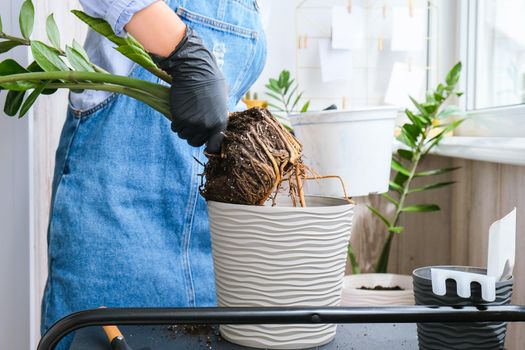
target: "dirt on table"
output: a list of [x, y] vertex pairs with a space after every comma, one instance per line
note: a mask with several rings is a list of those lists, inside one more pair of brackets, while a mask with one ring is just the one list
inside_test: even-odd
[[201, 193], [207, 200], [228, 203], [254, 205], [263, 205], [278, 189], [283, 181], [288, 181], [292, 202], [299, 203], [304, 207], [304, 197], [302, 193], [302, 180], [305, 176], [305, 168], [302, 161], [302, 145], [268, 110], [261, 108], [252, 108], [242, 112], [235, 112], [230, 114], [228, 125], [220, 154], [207, 154], [208, 162], [205, 166], [204, 175], [206, 181], [201, 187]]

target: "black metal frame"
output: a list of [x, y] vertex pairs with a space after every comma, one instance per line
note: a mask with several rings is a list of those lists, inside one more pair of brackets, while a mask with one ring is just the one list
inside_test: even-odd
[[509, 305], [505, 306], [478, 306], [460, 307], [416, 306], [390, 307], [351, 307], [305, 308], [292, 307], [266, 308], [110, 308], [81, 311], [67, 316], [55, 323], [41, 339], [37, 350], [53, 350], [62, 338], [74, 331], [84, 327], [108, 325], [156, 325], [179, 324], [298, 324], [321, 323], [425, 323], [448, 322], [479, 322], [490, 321], [525, 322], [525, 306]]

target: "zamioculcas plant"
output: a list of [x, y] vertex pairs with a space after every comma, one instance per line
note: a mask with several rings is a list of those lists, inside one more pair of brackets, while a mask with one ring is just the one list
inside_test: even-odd
[[[447, 75], [444, 84], [439, 84], [435, 90], [427, 93], [425, 101], [421, 103], [410, 97], [415, 107], [414, 112], [406, 108], [405, 113], [410, 121], [403, 125], [397, 138], [404, 145], [392, 156], [392, 169], [396, 172], [390, 184], [390, 193], [385, 193], [381, 196], [395, 206], [395, 211], [392, 217], [382, 214], [376, 207], [368, 206], [371, 212], [380, 219], [388, 233], [374, 271], [381, 274], [387, 272], [390, 251], [392, 242], [396, 234], [401, 233], [404, 228], [398, 224], [403, 213], [429, 212], [441, 210], [437, 204], [421, 204], [407, 205], [407, 199], [410, 194], [439, 188], [451, 185], [451, 181], [429, 183], [419, 187], [413, 187], [414, 178], [426, 178], [454, 171], [458, 167], [444, 168], [426, 171], [419, 171], [419, 165], [434, 147], [442, 140], [445, 135], [458, 127], [465, 119], [459, 119], [445, 125], [441, 122], [452, 115], [463, 115], [462, 110], [456, 106], [451, 105], [444, 107], [444, 103], [452, 96], [460, 97], [462, 93], [457, 90], [457, 86], [461, 72], [461, 63], [457, 63]], [[353, 273], [359, 273], [360, 271], [356, 257], [350, 245], [348, 251]]]
[[[19, 16], [20, 31], [23, 37], [18, 37], [4, 32], [0, 22], [0, 53], [4, 53], [18, 46], [26, 45], [30, 47], [34, 61], [25, 68], [11, 58], [0, 62], [0, 89], [8, 90], [4, 110], [7, 115], [23, 117], [28, 111], [40, 94], [53, 94], [59, 87], [78, 91], [86, 89], [101, 90], [124, 94], [143, 102], [165, 115], [169, 118], [169, 87], [124, 76], [113, 75], [92, 63], [83, 48], [76, 41], [62, 49], [59, 30], [52, 14], [47, 18], [46, 27], [49, 44], [41, 41], [29, 39], [33, 30], [35, 11], [31, 0], [27, 0], [23, 3]], [[132, 37], [123, 38], [116, 36], [110, 25], [103, 20], [91, 17], [80, 11], [72, 10], [74, 14], [93, 29], [113, 42], [116, 50], [168, 83], [172, 80], [169, 75], [157, 67], [143, 47]]]

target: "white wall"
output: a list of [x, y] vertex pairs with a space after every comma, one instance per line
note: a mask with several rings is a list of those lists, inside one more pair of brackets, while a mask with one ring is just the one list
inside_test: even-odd
[[[266, 19], [266, 33], [268, 48], [268, 56], [265, 69], [250, 91], [258, 93], [260, 97], [267, 98], [265, 85], [270, 77], [276, 78], [282, 69], [289, 70], [300, 86], [299, 90], [304, 92], [304, 97], [311, 100], [311, 110], [321, 109], [335, 103], [339, 108], [351, 108], [386, 104], [384, 100], [394, 63], [398, 62], [407, 64], [415, 69], [425, 71], [427, 67], [427, 52], [424, 44], [417, 50], [392, 51], [391, 46], [394, 21], [394, 9], [400, 9], [409, 13], [408, 2], [404, 0], [393, 0], [386, 2], [379, 2], [371, 0], [352, 0], [354, 10], [350, 14], [350, 19], [361, 22], [362, 47], [351, 50], [350, 57], [345, 65], [350, 72], [350, 79], [326, 82], [322, 80], [318, 47], [320, 40], [327, 40], [331, 38], [331, 6], [347, 6], [348, 0], [262, 0], [263, 15]], [[425, 19], [420, 24], [421, 28], [415, 28], [421, 43], [425, 41], [427, 1], [423, 0], [414, 0], [415, 16]], [[307, 47], [297, 48], [299, 37], [307, 37]], [[424, 96], [424, 83], [418, 93], [410, 92], [417, 97]], [[384, 44], [384, 49], [378, 49], [378, 43], [381, 38]], [[337, 67], [342, 71], [344, 67]]]
[[[0, 347], [4, 349], [21, 350], [27, 350], [30, 346], [29, 332], [30, 318], [30, 213], [29, 187], [30, 169], [29, 165], [30, 141], [30, 127], [29, 118], [22, 120], [11, 118], [0, 112]], [[0, 0], [0, 13], [5, 31], [17, 26], [17, 13], [21, 1], [5, 0]], [[27, 62], [27, 50], [23, 48], [16, 51], [16, 59], [20, 62]], [[0, 98], [2, 109], [5, 96], [5, 91]], [[0, 59], [5, 59], [4, 55], [0, 55]]]

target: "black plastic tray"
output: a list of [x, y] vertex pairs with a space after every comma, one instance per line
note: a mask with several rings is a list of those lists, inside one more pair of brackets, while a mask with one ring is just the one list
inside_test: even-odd
[[[92, 326], [113, 325], [172, 325], [205, 324], [215, 325], [220, 324], [294, 324], [327, 323], [347, 324], [356, 323], [370, 324], [379, 323], [387, 324], [410, 323], [461, 322], [505, 321], [510, 322], [525, 322], [525, 306], [513, 305], [505, 306], [473, 307], [404, 306], [400, 307], [343, 307], [321, 308], [162, 308], [112, 308], [89, 310], [80, 312], [67, 316], [52, 326], [42, 338], [38, 346], [37, 350], [53, 350], [60, 340], [72, 332], [79, 329]], [[388, 333], [383, 335], [388, 338]]]

